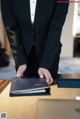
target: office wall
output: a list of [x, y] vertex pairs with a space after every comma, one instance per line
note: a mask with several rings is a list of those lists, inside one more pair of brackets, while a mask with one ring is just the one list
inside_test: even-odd
[[72, 32], [73, 30], [73, 24], [74, 10], [74, 6], [75, 4], [74, 3], [70, 3], [69, 10], [67, 16], [66, 21], [64, 25], [61, 37], [61, 41], [63, 45], [62, 50], [61, 57], [73, 57], [73, 42], [74, 40]]

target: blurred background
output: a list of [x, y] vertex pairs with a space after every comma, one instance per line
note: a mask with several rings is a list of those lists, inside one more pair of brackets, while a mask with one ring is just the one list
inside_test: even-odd
[[[61, 37], [61, 41], [63, 45], [61, 54], [60, 58], [59, 69], [58, 73], [65, 74], [79, 74], [80, 72], [80, 3], [70, 3], [69, 9], [66, 20], [65, 24], [64, 24], [62, 33]], [[0, 52], [3, 52], [4, 54], [4, 60], [5, 58], [4, 65], [3, 63], [1, 67], [0, 65], [0, 78], [5, 79], [9, 79], [14, 76], [15, 76], [15, 67], [14, 69], [15, 65], [14, 62], [10, 48], [8, 41], [7, 35], [2, 21], [1, 10], [0, 11], [0, 44], [1, 42], [0, 48]], [[0, 53], [0, 57], [1, 59], [1, 55]]]

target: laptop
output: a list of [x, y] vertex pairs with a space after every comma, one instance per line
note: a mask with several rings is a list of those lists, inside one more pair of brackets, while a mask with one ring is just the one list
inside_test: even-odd
[[80, 101], [78, 100], [79, 101], [75, 100], [61, 100], [47, 99], [39, 99], [37, 103], [37, 107], [36, 114], [37, 112], [36, 117], [36, 119], [80, 119]]

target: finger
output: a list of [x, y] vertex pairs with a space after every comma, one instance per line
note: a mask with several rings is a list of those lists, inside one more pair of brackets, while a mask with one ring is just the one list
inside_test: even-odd
[[23, 76], [24, 71], [22, 69], [18, 69], [17, 73], [17, 77], [19, 77]]
[[17, 77], [22, 77], [24, 75], [22, 74], [17, 74]]
[[40, 77], [40, 78], [44, 78], [44, 76], [42, 72], [38, 72], [38, 73]]
[[16, 75], [18, 77], [24, 76], [23, 75], [23, 73], [22, 75], [19, 71]]
[[43, 73], [40, 73], [40, 78], [44, 78], [44, 77]]
[[50, 85], [53, 81], [53, 79], [51, 75], [45, 74], [44, 74], [48, 84]]
[[46, 78], [48, 85], [49, 83], [49, 74], [48, 76], [45, 72], [44, 74], [45, 79]]
[[52, 84], [54, 80], [53, 79], [50, 75], [49, 84]]

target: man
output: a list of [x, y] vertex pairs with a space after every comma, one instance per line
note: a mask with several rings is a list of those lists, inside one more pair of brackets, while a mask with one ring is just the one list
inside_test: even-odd
[[60, 38], [62, 30], [68, 10], [68, 3], [58, 3], [57, 0], [2, 0], [1, 3], [2, 14], [3, 22], [5, 26], [9, 40], [10, 44], [13, 54], [15, 61], [16, 66], [17, 76], [21, 76], [30, 74], [31, 75], [35, 75], [40, 74], [38, 75], [42, 78], [45, 77], [45, 78], [50, 85], [54, 80], [55, 80], [58, 69], [59, 59], [61, 48]]

